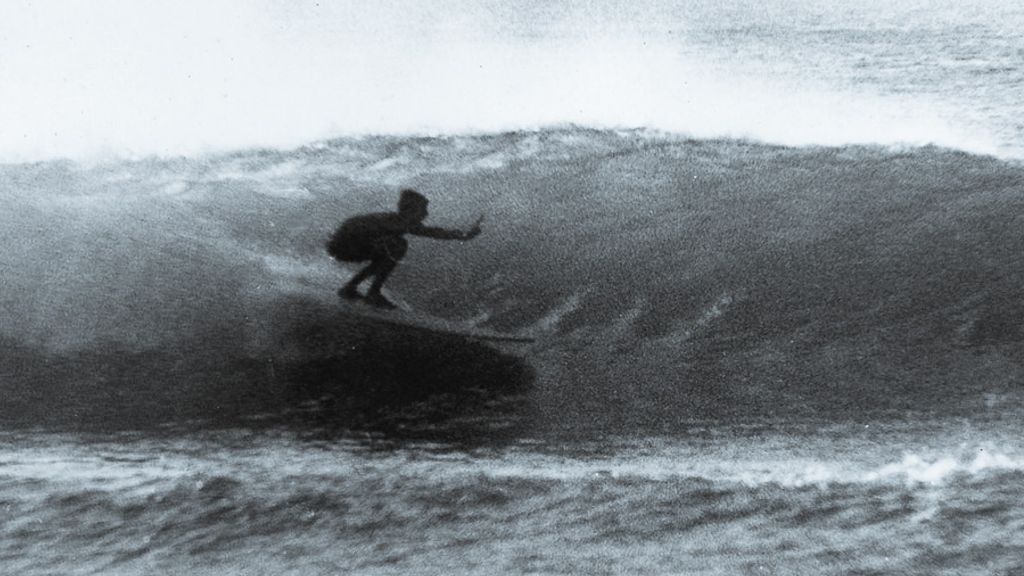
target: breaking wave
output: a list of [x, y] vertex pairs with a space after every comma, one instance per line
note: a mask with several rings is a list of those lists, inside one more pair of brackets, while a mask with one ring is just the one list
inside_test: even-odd
[[[0, 238], [5, 242], [1, 378], [8, 397], [2, 420], [23, 425], [57, 413], [57, 421], [154, 421], [230, 414], [248, 417], [287, 405], [296, 408], [340, 393], [346, 406], [377, 389], [382, 399], [401, 389], [405, 404], [481, 389], [529, 397], [531, 426], [564, 426], [567, 421], [602, 427], [662, 426], [693, 415], [721, 418], [829, 413], [846, 417], [919, 412], [1019, 410], [1024, 308], [1020, 298], [1024, 169], [1012, 162], [932, 147], [895, 149], [870, 146], [792, 148], [732, 140], [694, 140], [647, 132], [566, 129], [441, 138], [366, 137], [333, 141], [288, 152], [254, 151], [226, 155], [82, 165], [54, 162], [5, 166]], [[323, 253], [322, 241], [339, 220], [354, 213], [392, 208], [398, 186], [415, 186], [432, 199], [432, 222], [455, 227], [486, 213], [485, 234], [473, 242], [451, 246], [417, 238], [390, 286], [414, 307], [444, 317], [466, 318], [496, 329], [534, 331], [541, 339], [532, 347], [502, 348], [417, 332], [401, 336], [345, 316], [331, 301], [341, 274]], [[381, 412], [377, 399], [353, 413]]]

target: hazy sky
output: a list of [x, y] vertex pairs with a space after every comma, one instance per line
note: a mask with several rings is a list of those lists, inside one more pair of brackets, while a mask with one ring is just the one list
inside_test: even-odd
[[[290, 145], [342, 133], [374, 131], [449, 130], [474, 127], [500, 128], [516, 115], [512, 107], [550, 110], [537, 121], [572, 120], [573, 114], [558, 103], [564, 96], [566, 67], [538, 65], [552, 46], [542, 41], [516, 42], [517, 29], [528, 35], [558, 21], [544, 12], [546, 3], [521, 3], [523, 10], [508, 10], [508, 2], [349, 2], [209, 0], [115, 0], [47, 1], [5, 0], [0, 11], [0, 104], [0, 158], [90, 154], [94, 152], [171, 153], [250, 145]], [[582, 91], [597, 92], [608, 68], [583, 43], [561, 52]], [[563, 18], [592, 21], [598, 30], [608, 15], [581, 4], [561, 10]]]
[[[942, 132], [931, 116], [916, 117], [868, 95], [853, 103], [847, 95], [811, 87], [798, 97], [770, 71], [731, 70], [680, 51], [688, 31], [708, 24], [742, 26], [754, 19], [771, 32], [788, 19], [844, 18], [839, 3], [823, 0], [802, 11], [789, 10], [790, 2], [731, 0], [724, 2], [653, 0], [639, 5], [631, 0], [561, 2], [490, 0], [381, 0], [377, 1], [249, 0], [4, 0], [0, 6], [0, 161], [116, 154], [176, 154], [254, 146], [293, 146], [336, 135], [375, 132], [444, 132], [538, 127], [550, 124], [579, 123], [605, 126], [678, 128], [699, 135], [763, 135], [784, 143], [823, 142], [837, 134], [853, 142], [899, 125], [896, 135]], [[903, 2], [909, 10], [922, 2]], [[883, 10], [864, 10], [873, 17]]]

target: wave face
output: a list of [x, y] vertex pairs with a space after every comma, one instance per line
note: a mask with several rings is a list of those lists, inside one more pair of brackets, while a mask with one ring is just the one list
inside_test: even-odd
[[[936, 148], [790, 148], [727, 140], [688, 140], [659, 134], [569, 129], [469, 137], [342, 139], [289, 152], [254, 151], [218, 156], [81, 165], [59, 162], [3, 166], [3, 264], [2, 335], [7, 351], [0, 364], [7, 401], [0, 416], [6, 423], [86, 422], [129, 423], [258, 415], [341, 395], [343, 420], [378, 414], [398, 390], [410, 402], [490, 387], [512, 395], [526, 394], [528, 424], [536, 429], [664, 427], [685, 418], [828, 417], [873, 417], [918, 412], [989, 414], [1019, 411], [1024, 309], [1020, 296], [1024, 169], [1013, 163]], [[485, 234], [465, 245], [417, 239], [389, 285], [413, 306], [440, 316], [473, 318], [494, 328], [535, 331], [542, 339], [533, 347], [506, 350], [425, 334], [401, 335], [348, 318], [332, 302], [341, 274], [323, 252], [323, 241], [342, 217], [392, 207], [402, 186], [414, 186], [432, 199], [430, 223], [458, 227], [485, 213]]]

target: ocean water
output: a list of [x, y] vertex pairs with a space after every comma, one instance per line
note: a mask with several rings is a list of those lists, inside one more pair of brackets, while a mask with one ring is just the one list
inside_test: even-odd
[[[1024, 574], [1024, 298], [1024, 126], [1020, 122], [1024, 13], [1013, 3], [716, 3], [577, 3], [453, 3], [469, 15], [451, 25], [421, 17], [407, 37], [425, 42], [395, 74], [430, 63], [418, 113], [393, 94], [394, 116], [376, 114], [369, 96], [351, 101], [360, 119], [320, 116], [314, 101], [303, 117], [346, 128], [287, 147], [220, 142], [226, 151], [199, 153], [132, 140], [104, 140], [83, 127], [55, 154], [76, 157], [76, 143], [175, 153], [11, 162], [0, 165], [0, 344], [0, 569], [10, 574]], [[484, 234], [470, 243], [440, 243], [417, 238], [389, 284], [395, 298], [434, 315], [537, 337], [533, 344], [495, 344], [386, 325], [346, 314], [333, 293], [346, 274], [324, 254], [323, 242], [348, 214], [390, 209], [405, 185], [431, 197], [430, 223], [457, 228], [485, 213]], [[402, 85], [379, 72], [352, 78], [351, 91]], [[324, 15], [308, 7], [280, 10], [295, 31]], [[398, 10], [342, 27], [375, 35]], [[448, 97], [462, 84], [478, 107]]]
[[1021, 458], [1018, 429], [1005, 423], [872, 425], [765, 423], [737, 426], [696, 422], [670, 436], [592, 436], [586, 441], [546, 441], [526, 436], [504, 446], [455, 447], [433, 443], [407, 443], [241, 430], [158, 435], [131, 433], [100, 438], [37, 433], [5, 435], [3, 482], [5, 519], [0, 552], [9, 571], [26, 574], [244, 573], [249, 574], [567, 573], [714, 574], [1017, 574], [1021, 567]]

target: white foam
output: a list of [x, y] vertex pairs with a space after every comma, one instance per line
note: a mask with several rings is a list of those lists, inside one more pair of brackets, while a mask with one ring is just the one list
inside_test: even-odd
[[[502, 21], [509, 11], [469, 0], [453, 0], [441, 8], [401, 2], [362, 3], [344, 2], [288, 5], [228, 1], [211, 4], [197, 0], [157, 4], [98, 0], [85, 7], [24, 2], [9, 8], [0, 31], [0, 78], [6, 89], [0, 116], [0, 159], [16, 161], [61, 156], [88, 158], [99, 155], [182, 154], [263, 146], [288, 148], [339, 135], [486, 132], [574, 124], [601, 128], [646, 127], [705, 137], [739, 137], [792, 145], [932, 143], [984, 152], [997, 150], [993, 137], [980, 128], [967, 129], [944, 120], [960, 115], [919, 97], [887, 97], [851, 89], [795, 84], [766, 70], [739, 68], [693, 50], [684, 54], [685, 36], [651, 32], [644, 21], [619, 22], [623, 10], [598, 10], [596, 19], [555, 7], [523, 15], [529, 34]], [[556, 27], [546, 19], [566, 18]]]
[[564, 317], [578, 309], [585, 293], [577, 292], [570, 296], [540, 319], [530, 328], [530, 331], [541, 333], [542, 332], [552, 332], [556, 330]]
[[834, 483], [901, 483], [910, 486], [941, 486], [958, 477], [973, 477], [996, 471], [1024, 470], [1024, 460], [987, 448], [975, 448], [973, 456], [961, 454], [946, 454], [922, 455], [911, 453], [905, 454], [900, 461], [882, 465], [875, 468], [857, 472], [844, 466], [829, 466], [818, 462], [795, 467], [781, 478], [782, 482], [789, 485], [816, 485]]
[[897, 479], [905, 479], [906, 482], [914, 484], [929, 484], [933, 485], [942, 483], [953, 473], [961, 467], [956, 459], [951, 457], [942, 457], [932, 460], [927, 460], [915, 455], [906, 455], [901, 462], [886, 465], [877, 470], [867, 473], [864, 478], [870, 481]]
[[1024, 460], [991, 448], [975, 448], [967, 453], [930, 455], [906, 454], [899, 461], [873, 466], [864, 462], [831, 461], [790, 455], [777, 459], [743, 458], [746, 449], [736, 453], [711, 453], [704, 450], [676, 448], [604, 459], [575, 459], [524, 452], [488, 460], [482, 459], [475, 462], [474, 468], [484, 462], [488, 475], [500, 477], [542, 478], [568, 481], [598, 477], [622, 478], [627, 477], [661, 481], [683, 478], [702, 478], [714, 481], [728, 481], [750, 486], [776, 485], [785, 487], [826, 486], [840, 484], [892, 484], [930, 488], [940, 487], [957, 478], [983, 476], [992, 472], [1024, 470]]

